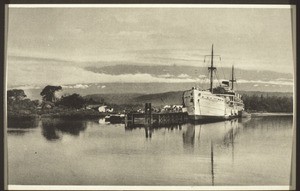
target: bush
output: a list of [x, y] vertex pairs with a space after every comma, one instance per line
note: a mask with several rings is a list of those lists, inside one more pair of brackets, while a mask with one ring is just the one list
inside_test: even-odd
[[63, 96], [59, 102], [58, 101], [57, 105], [65, 106], [71, 108], [79, 109], [84, 107], [85, 105], [85, 101], [83, 97], [78, 94], [74, 93], [74, 94], [66, 96]]
[[284, 97], [268, 96], [264, 97], [263, 95], [258, 96], [258, 95], [247, 96], [249, 95], [243, 95], [242, 100], [243, 100], [245, 105], [245, 109], [248, 111], [258, 111], [263, 112], [261, 111], [268, 112], [293, 112], [293, 98], [291, 97]]

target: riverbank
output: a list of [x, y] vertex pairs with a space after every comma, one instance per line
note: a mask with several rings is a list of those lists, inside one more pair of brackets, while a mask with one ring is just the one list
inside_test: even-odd
[[25, 113], [9, 112], [7, 118], [8, 116], [8, 120], [30, 120], [38, 118], [57, 118], [76, 119], [97, 119], [103, 117], [104, 117], [109, 114], [107, 113], [101, 113], [97, 111], [93, 110], [87, 110], [83, 109], [77, 110], [76, 109], [72, 110], [67, 110], [63, 109], [65, 110], [51, 110], [41, 111], [34, 113]]
[[276, 113], [266, 112], [262, 113], [256, 112], [258, 113], [250, 113], [251, 115], [251, 117], [258, 117], [273, 116], [293, 116], [293, 113]]
[[[62, 110], [58, 111], [53, 111], [39, 112], [35, 114], [28, 114], [12, 113], [8, 113], [8, 116], [7, 116], [9, 120], [29, 120], [37, 118], [58, 118], [79, 119], [94, 119], [104, 117], [109, 114], [107, 113], [102, 113], [92, 110]], [[255, 117], [274, 116], [293, 116], [293, 113], [284, 113], [260, 112], [256, 112], [254, 113], [250, 113], [248, 114], [252, 116], [250, 117]]]

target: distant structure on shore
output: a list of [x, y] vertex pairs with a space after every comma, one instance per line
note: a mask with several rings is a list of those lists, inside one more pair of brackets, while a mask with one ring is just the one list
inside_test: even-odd
[[87, 109], [93, 109], [99, 111], [101, 113], [106, 113], [104, 112], [110, 113], [114, 111], [114, 109], [112, 108], [107, 107], [109, 106], [98, 104], [89, 104], [91, 105], [87, 105], [86, 108]]

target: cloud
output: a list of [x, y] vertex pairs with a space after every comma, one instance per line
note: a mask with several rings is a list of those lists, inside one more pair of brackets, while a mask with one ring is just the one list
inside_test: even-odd
[[201, 79], [206, 78], [206, 75], [199, 75], [198, 77]]
[[294, 84], [293, 81], [286, 81], [272, 80], [268, 81], [256, 80], [245, 80], [242, 79], [238, 80], [238, 83], [249, 83], [262, 84], [266, 84], [281, 85], [290, 85], [292, 86]]
[[23, 84], [25, 85], [17, 86], [12, 86], [7, 89], [21, 89], [25, 90], [30, 89], [41, 89], [41, 87], [36, 85], [29, 85]]
[[283, 78], [277, 78], [279, 79], [275, 79], [275, 81], [282, 81], [293, 82], [293, 79]]
[[163, 78], [170, 78], [175, 76], [168, 73], [167, 74], [159, 75], [156, 77]]
[[[9, 60], [7, 80], [9, 88], [16, 87], [23, 89], [38, 89], [47, 85], [60, 85], [66, 88], [85, 89], [89, 87], [87, 84], [92, 83], [112, 83], [116, 82], [141, 83], [149, 83], [154, 82], [163, 83], [183, 83], [187, 82], [194, 83], [207, 83], [207, 79], [205, 75], [200, 75], [196, 78], [192, 77], [185, 73], [177, 74], [175, 75], [168, 73], [160, 75], [150, 74], [144, 71], [144, 73], [122, 74], [116, 74], [98, 73], [84, 69], [84, 65], [70, 64], [63, 62], [47, 60], [45, 62], [41, 60], [31, 60], [23, 57], [21, 61], [15, 60]], [[268, 81], [256, 80], [249, 80], [239, 79], [238, 83], [242, 84], [245, 83], [279, 85], [293, 85], [293, 81], [291, 79], [280, 78]], [[27, 60], [25, 64], [23, 60]]]
[[[41, 87], [47, 85], [62, 85], [66, 88], [79, 88], [83, 89], [89, 87], [82, 84], [95, 83], [100, 83], [123, 82], [139, 83], [158, 82], [178, 83], [183, 82], [195, 82], [197, 79], [185, 79], [173, 77], [171, 75], [155, 76], [145, 73], [129, 74], [113, 75], [101, 73], [97, 73], [90, 71], [84, 69], [77, 66], [58, 64], [47, 65], [33, 63], [33, 64], [20, 65], [16, 64], [10, 64], [8, 70], [8, 87], [17, 86], [28, 85], [39, 86]], [[75, 85], [67, 85], [69, 84], [77, 84]]]
[[96, 86], [102, 89], [106, 88], [106, 85], [101, 85], [103, 86]]
[[260, 86], [257, 84], [252, 85], [255, 87]]
[[190, 76], [186, 74], [181, 74], [176, 77], [180, 78], [190, 78]]
[[89, 87], [89, 85], [85, 84], [78, 84], [74, 85], [65, 85], [61, 86], [64, 88], [68, 88], [73, 89], [73, 88], [78, 89], [85, 89]]

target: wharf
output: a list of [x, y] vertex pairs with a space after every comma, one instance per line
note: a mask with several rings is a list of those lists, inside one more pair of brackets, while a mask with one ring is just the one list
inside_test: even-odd
[[186, 123], [188, 120], [188, 116], [186, 112], [164, 112], [156, 113], [152, 112], [151, 103], [146, 103], [145, 106], [145, 113], [129, 113], [125, 115], [125, 126], [128, 127], [149, 126], [155, 126], [155, 127], [171, 125], [180, 124]]
[[144, 126], [148, 125], [159, 126], [171, 125], [178, 124], [182, 124], [188, 121], [188, 116], [186, 112], [169, 112], [167, 113], [151, 113], [150, 115], [143, 113], [130, 113], [125, 116], [125, 124], [127, 127]]

